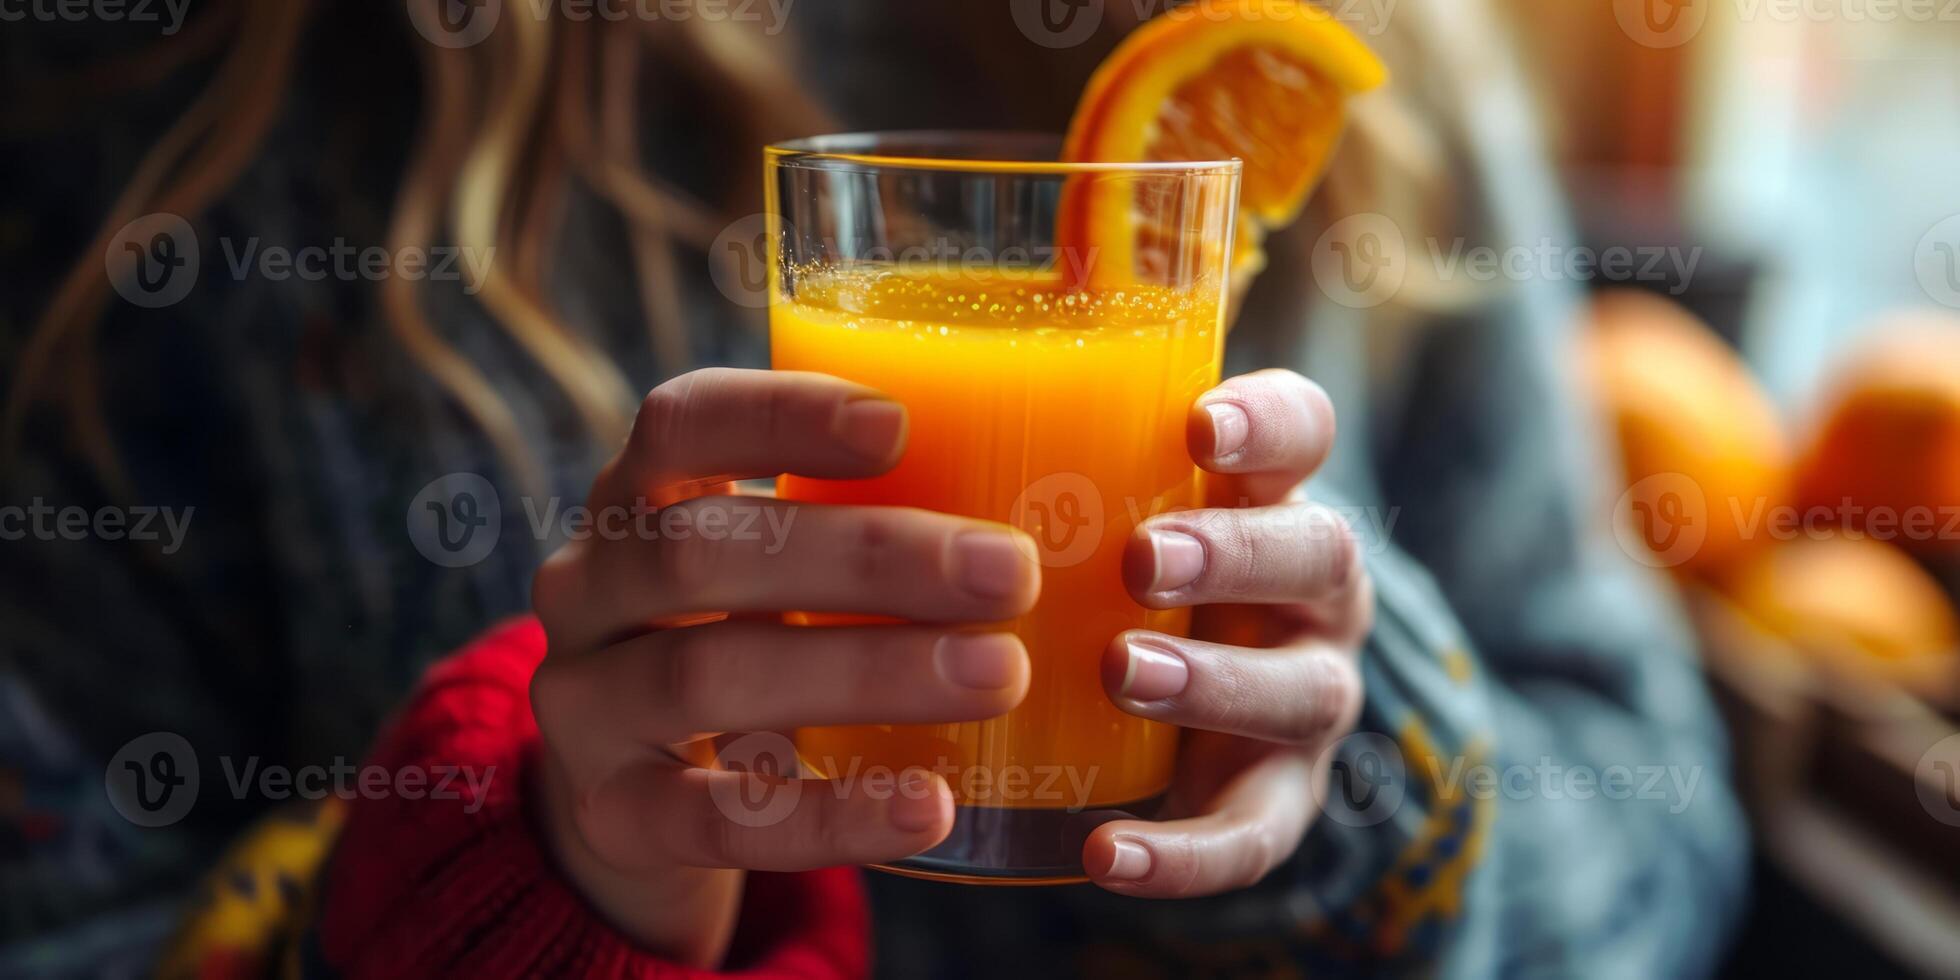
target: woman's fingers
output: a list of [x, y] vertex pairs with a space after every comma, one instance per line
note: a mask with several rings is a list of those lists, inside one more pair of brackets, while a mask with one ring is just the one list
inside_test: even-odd
[[649, 624], [691, 614], [793, 610], [871, 614], [934, 622], [988, 622], [1009, 619], [1030, 609], [1040, 588], [1040, 569], [1032, 539], [1008, 526], [907, 508], [823, 506], [755, 497], [700, 497], [662, 508], [643, 533], [628, 533], [614, 540], [590, 539], [560, 552], [539, 569], [534, 584], [534, 604], [555, 645], [584, 650]]
[[592, 497], [595, 506], [629, 506], [644, 498], [657, 505], [691, 495], [691, 487], [709, 483], [790, 473], [822, 478], [862, 478], [884, 472], [896, 462], [906, 437], [907, 417], [903, 406], [866, 387], [821, 374], [714, 368], [690, 372], [654, 388], [642, 402], [626, 446], [596, 481]]
[[1137, 897], [1178, 898], [1209, 895], [1253, 885], [1294, 852], [1316, 810], [1315, 787], [1326, 780], [1313, 753], [1277, 747], [1241, 771], [1218, 792], [1206, 814], [1158, 823], [1130, 820], [1110, 822], [1095, 830], [1083, 847], [1083, 863], [1092, 880], [1106, 889]]
[[1012, 633], [964, 633], [923, 626], [800, 627], [758, 622], [726, 622], [652, 632], [590, 654], [548, 658], [533, 679], [533, 706], [546, 732], [565, 731], [574, 720], [580, 730], [605, 733], [609, 739], [655, 745], [679, 741], [701, 732], [773, 730], [812, 725], [975, 721], [1004, 714], [1025, 696], [1031, 672], [1025, 647]]
[[[782, 871], [892, 860], [929, 848], [951, 829], [953, 803], [942, 778], [925, 773], [863, 773], [846, 782], [790, 778], [798, 763], [786, 740], [768, 731], [814, 724], [941, 722], [990, 718], [1011, 709], [1026, 692], [1030, 671], [1024, 646], [1010, 633], [958, 633], [922, 626], [796, 627], [765, 623], [728, 621], [647, 634], [588, 655], [548, 658], [532, 679], [532, 702], [549, 750], [562, 768], [575, 824], [587, 847], [607, 867], [623, 872], [674, 865]], [[769, 775], [756, 773], [755, 759], [738, 760], [752, 771], [688, 768], [654, 748], [706, 731], [760, 731], [740, 738], [780, 741]]]
[[944, 779], [919, 769], [893, 774], [887, 779], [863, 778], [846, 782], [789, 778], [729, 770], [685, 769], [650, 760], [621, 768], [589, 792], [577, 794], [572, 818], [587, 847], [610, 867], [627, 872], [675, 865], [767, 871], [797, 871], [823, 867], [893, 861], [926, 850], [944, 838], [953, 825], [953, 800]]
[[1315, 747], [1352, 728], [1362, 705], [1362, 683], [1352, 652], [1319, 641], [1270, 650], [1253, 650], [1134, 629], [1119, 635], [1105, 650], [1101, 667], [1105, 689], [1117, 706], [1127, 712], [1184, 727], [1238, 735], [1281, 744]]
[[1190, 452], [1199, 465], [1215, 473], [1238, 475], [1230, 483], [1254, 504], [1275, 503], [1317, 470], [1330, 452], [1335, 435], [1335, 414], [1331, 401], [1320, 386], [1292, 371], [1269, 369], [1233, 378], [1200, 396], [1190, 415], [1186, 433]]
[[1127, 544], [1123, 560], [1125, 584], [1139, 603], [1156, 608], [1222, 603], [1300, 604], [1324, 633], [1338, 639], [1359, 639], [1369, 628], [1372, 601], [1357, 535], [1342, 515], [1320, 504], [1298, 503], [1255, 508], [1198, 510], [1159, 516], [1141, 525]]

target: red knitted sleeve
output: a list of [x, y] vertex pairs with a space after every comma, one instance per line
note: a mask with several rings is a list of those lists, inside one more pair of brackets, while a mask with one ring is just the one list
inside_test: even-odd
[[[642, 951], [606, 924], [558, 873], [536, 832], [526, 803], [538, 738], [527, 686], [546, 646], [538, 623], [528, 618], [500, 626], [433, 668], [365, 766], [391, 774], [393, 788], [352, 799], [345, 827], [326, 872], [316, 935], [320, 959], [346, 977], [686, 977], [723, 975], [679, 966]], [[745, 977], [857, 977], [868, 973], [869, 921], [864, 892], [854, 869], [836, 868], [800, 874], [751, 874], [726, 970]]]

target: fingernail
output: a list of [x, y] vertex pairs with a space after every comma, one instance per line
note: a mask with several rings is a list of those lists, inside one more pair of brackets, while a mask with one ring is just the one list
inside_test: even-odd
[[1020, 654], [1017, 643], [1007, 634], [956, 634], [943, 636], [935, 646], [935, 667], [940, 676], [950, 683], [970, 689], [993, 691], [1008, 687], [1017, 679]]
[[1238, 405], [1227, 402], [1214, 402], [1204, 406], [1212, 421], [1214, 440], [1213, 456], [1219, 458], [1228, 457], [1243, 447], [1248, 439], [1250, 426], [1248, 414]]
[[1102, 876], [1107, 879], [1133, 881], [1141, 880], [1150, 873], [1152, 865], [1152, 854], [1143, 844], [1127, 839], [1117, 839], [1114, 844], [1114, 856], [1110, 866]]
[[833, 433], [848, 447], [867, 458], [882, 460], [889, 458], [897, 447], [906, 426], [906, 411], [898, 402], [877, 398], [865, 398], [846, 403], [838, 411], [833, 423]]
[[1023, 587], [1027, 572], [1028, 557], [1010, 533], [987, 531], [967, 531], [957, 536], [954, 542], [954, 575], [959, 584], [969, 592], [986, 599], [1001, 599], [1016, 595]]
[[895, 828], [906, 833], [919, 833], [933, 829], [943, 818], [945, 803], [940, 794], [935, 791], [931, 775], [921, 769], [910, 769], [901, 775], [890, 806], [888, 818]]
[[1148, 532], [1154, 556], [1154, 571], [1150, 591], [1159, 593], [1177, 590], [1194, 582], [1204, 570], [1205, 551], [1201, 542], [1192, 535], [1173, 531], [1152, 530]]
[[1127, 646], [1128, 660], [1124, 677], [1119, 692], [1122, 696], [1144, 702], [1162, 700], [1179, 694], [1188, 683], [1189, 667], [1181, 657], [1173, 653], [1136, 642], [1129, 642]]

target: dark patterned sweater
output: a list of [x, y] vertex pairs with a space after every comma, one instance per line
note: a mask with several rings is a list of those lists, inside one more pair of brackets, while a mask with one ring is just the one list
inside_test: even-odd
[[[415, 79], [330, 63], [317, 42], [260, 158], [208, 213], [190, 217], [203, 270], [183, 300], [160, 310], [109, 299], [99, 353], [112, 430], [138, 499], [119, 498], [98, 481], [49, 410], [30, 419], [26, 452], [0, 467], [0, 505], [44, 508], [53, 530], [0, 540], [0, 975], [110, 975], [147, 964], [203, 892], [191, 887], [244, 827], [289, 799], [237, 775], [244, 768], [356, 765], [427, 667], [496, 621], [526, 611], [529, 573], [558, 541], [535, 530], [515, 479], [482, 438], [382, 333], [372, 283], [233, 275], [230, 261], [242, 247], [378, 243], [409, 130]], [[1596, 519], [1595, 447], [1559, 375], [1577, 298], [1569, 282], [1504, 282], [1459, 314], [1386, 329], [1372, 312], [1309, 299], [1305, 256], [1279, 247], [1230, 347], [1232, 367], [1290, 366], [1320, 381], [1337, 400], [1343, 438], [1311, 491], [1353, 507], [1380, 590], [1379, 625], [1362, 658], [1369, 697], [1359, 733], [1342, 750], [1352, 813], [1320, 818], [1295, 859], [1254, 889], [1203, 901], [1142, 903], [1083, 888], [994, 891], [877, 877], [869, 881], [878, 967], [895, 975], [1126, 974], [1685, 975], [1709, 970], [1740, 901], [1745, 847], [1718, 728], [1693, 662], [1692, 641], [1646, 570], [1617, 550]], [[12, 387], [24, 337], [143, 146], [190, 90], [166, 83], [137, 95], [135, 109], [8, 143], [0, 159], [0, 383]], [[582, 198], [567, 221], [558, 305], [642, 388], [693, 365], [766, 363], [759, 321], [718, 301], [699, 252], [683, 255], [695, 325], [691, 365], [658, 363], [650, 351], [615, 216]], [[1488, 245], [1569, 241], [1513, 86], [1500, 74], [1467, 91], [1403, 70], [1419, 105], [1464, 101], [1476, 136], [1449, 147]], [[600, 452], [579, 438], [568, 409], [458, 284], [427, 286], [439, 325], [510, 399], [563, 500], [582, 500]], [[460, 568], [429, 560], [410, 531], [422, 489], [454, 473], [481, 477], [502, 502], [494, 548]], [[194, 805], [164, 826], [146, 827], [104, 789], [125, 762], [154, 760], [156, 732], [182, 739], [199, 764]], [[893, 78], [934, 78], [908, 94], [867, 66], [830, 80], [846, 118], [880, 124], [999, 124], [852, 103], [880, 90], [925, 105], [954, 79], [906, 73], [941, 47], [879, 49]], [[827, 52], [873, 47], [881, 20], [862, 5], [840, 5], [804, 29]], [[93, 514], [149, 508], [151, 535], [60, 532], [60, 511]], [[385, 8], [321, 30], [375, 35], [373, 61], [412, 61]], [[1602, 788], [1625, 770], [1623, 795], [1565, 793], [1566, 774], [1585, 770]], [[4, 41], [15, 66], [52, 57], [15, 34]], [[189, 773], [151, 769], [152, 791]]]

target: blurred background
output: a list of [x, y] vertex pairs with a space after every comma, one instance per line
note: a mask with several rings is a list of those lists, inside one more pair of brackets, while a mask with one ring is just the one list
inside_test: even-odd
[[[1492, 16], [1514, 42], [1515, 59], [1579, 237], [1558, 247], [1628, 260], [1597, 263], [1580, 276], [1591, 306], [1569, 377], [1620, 442], [1599, 512], [1631, 555], [1676, 589], [1695, 618], [1709, 681], [1727, 717], [1756, 846], [1753, 901], [1728, 969], [1960, 977], [1960, 245], [1960, 4], [1938, 0], [1492, 0]], [[29, 374], [30, 337], [78, 254], [97, 276], [114, 191], [143, 174], [145, 154], [210, 83], [233, 115], [312, 167], [250, 174], [222, 221], [264, 218], [365, 243], [392, 240], [385, 219], [421, 93], [417, 67], [433, 35], [394, 2], [347, 0], [298, 28], [245, 2], [153, 5], [176, 26], [0, 4], [0, 73], [12, 96], [0, 111], [0, 371], [11, 391]], [[522, 169], [571, 168], [669, 237], [616, 250], [731, 326], [708, 345], [654, 333], [645, 361], [620, 364], [635, 383], [703, 363], [755, 361], [765, 348], [761, 311], [722, 304], [710, 268], [726, 224], [759, 210], [755, 147], [768, 140], [831, 130], [935, 124], [1062, 131], [1079, 85], [1129, 22], [1163, 5], [1113, 3], [1093, 44], [1028, 46], [1003, 6], [800, 3], [786, 9], [788, 32], [652, 47], [641, 70], [660, 94], [637, 109], [650, 127], [684, 135], [653, 154], [660, 181], [634, 185], [609, 167], [639, 151], [589, 139], [590, 155], [520, 160]], [[368, 300], [308, 304], [287, 354], [302, 366], [296, 387], [364, 384], [390, 354], [336, 341], [321, 324], [375, 313]], [[793, 72], [792, 47], [822, 50], [847, 38], [854, 49], [936, 68], [895, 87], [891, 74], [848, 60], [829, 65], [819, 98], [755, 100], [719, 72], [740, 63], [753, 81]], [[50, 794], [34, 764], [0, 755], [0, 856], [15, 859], [61, 833], [43, 808]], [[481, 627], [479, 612], [521, 608], [522, 594], [459, 596], [429, 585], [419, 604], [462, 603], [454, 621], [378, 625], [441, 650]], [[394, 694], [367, 708], [294, 721], [294, 753], [359, 750]], [[0, 749], [20, 750], [42, 719], [21, 691], [0, 683]], [[313, 82], [290, 101], [258, 99], [254, 59], [291, 59]], [[191, 163], [231, 181], [243, 166], [221, 142]], [[503, 98], [510, 75], [483, 71], [451, 91]], [[1336, 13], [1393, 20], [1394, 0], [1352, 0]], [[126, 323], [107, 336], [140, 354], [157, 340]], [[396, 534], [407, 488], [375, 509]], [[228, 586], [252, 602], [262, 584], [232, 568]], [[294, 139], [293, 118], [325, 118], [316, 138]], [[416, 665], [369, 683], [398, 694]], [[193, 170], [181, 199], [210, 203]], [[339, 629], [331, 609], [297, 628]], [[637, 298], [651, 310], [674, 300], [657, 290]], [[989, 43], [1014, 55], [990, 61], [974, 53]], [[246, 672], [232, 683], [248, 695], [262, 678]], [[439, 570], [421, 563], [400, 575], [432, 579]]]
[[1850, 2], [1795, 4], [1662, 0], [1573, 4], [1510, 0], [1503, 5], [1528, 54], [1566, 191], [1592, 246], [1676, 247], [1702, 255], [1694, 274], [1615, 284], [1601, 275], [1583, 379], [1620, 435], [1626, 494], [1615, 507], [1622, 543], [1650, 549], [1649, 562], [1673, 577], [1698, 622], [1708, 676], [1729, 720], [1739, 776], [1757, 837], [1754, 908], [1731, 961], [1734, 970], [1951, 976], [1960, 971], [1960, 641], [1954, 612], [1960, 572], [1960, 244], [1960, 21], [1934, 7]]

